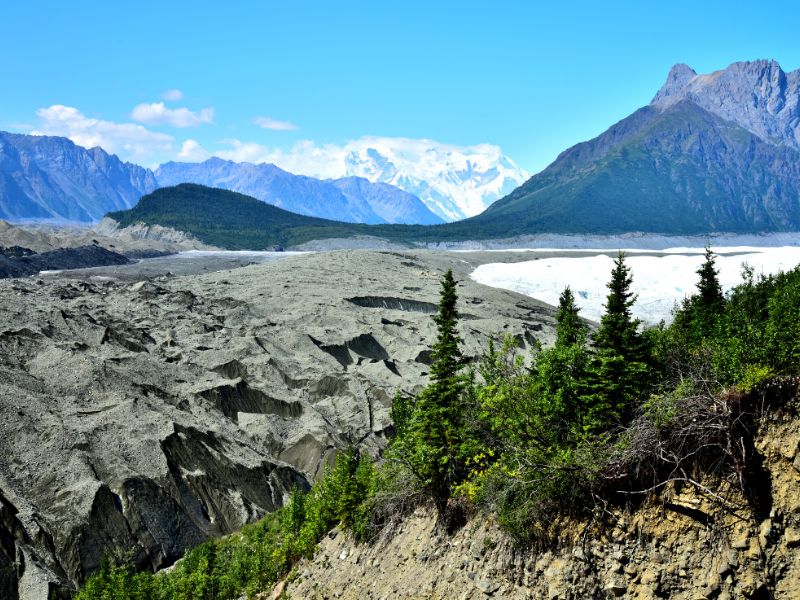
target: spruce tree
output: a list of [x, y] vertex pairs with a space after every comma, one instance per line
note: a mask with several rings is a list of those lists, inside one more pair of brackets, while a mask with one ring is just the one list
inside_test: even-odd
[[699, 305], [705, 310], [718, 314], [721, 310], [724, 304], [724, 298], [715, 263], [716, 257], [709, 245], [705, 247], [705, 260], [703, 264], [696, 272], [700, 278], [697, 286]]
[[456, 283], [450, 269], [442, 277], [438, 313], [433, 317], [437, 327], [437, 338], [432, 347], [431, 383], [415, 398], [407, 421], [398, 432], [398, 436], [392, 444], [399, 457], [420, 480], [424, 489], [433, 499], [440, 513], [444, 513], [452, 488], [464, 475], [463, 449], [464, 435], [462, 402], [468, 379], [462, 374], [463, 358], [460, 347], [461, 339], [457, 331], [458, 319]]
[[562, 347], [570, 346], [584, 341], [587, 331], [587, 327], [583, 320], [579, 317], [579, 310], [575, 303], [574, 296], [569, 286], [567, 286], [560, 296], [558, 309], [556, 315], [557, 328], [556, 329], [556, 345]]
[[718, 272], [715, 267], [715, 255], [708, 245], [705, 250], [705, 260], [701, 267], [696, 271], [699, 277], [697, 287], [698, 293], [692, 304], [696, 333], [704, 340], [712, 334], [718, 317], [723, 311], [725, 303], [721, 285], [718, 276]]
[[438, 313], [432, 318], [437, 326], [437, 340], [432, 347], [432, 354], [431, 377], [432, 383], [441, 387], [443, 392], [450, 394], [460, 391], [463, 387], [463, 381], [457, 376], [463, 363], [463, 356], [460, 349], [461, 339], [457, 331], [459, 315], [456, 305], [457, 301], [456, 283], [451, 269], [447, 270], [441, 281], [440, 299], [438, 307]]
[[708, 245], [705, 250], [705, 260], [701, 266], [696, 272], [699, 277], [696, 294], [684, 299], [679, 309], [674, 312], [674, 330], [679, 339], [679, 343], [684, 346], [686, 351], [700, 347], [712, 336], [718, 319], [725, 309], [725, 300], [715, 264], [715, 256]]
[[586, 411], [585, 402], [587, 393], [589, 356], [585, 346], [588, 327], [580, 317], [571, 289], [567, 286], [560, 296], [558, 310], [556, 314], [556, 342], [554, 346], [540, 353], [536, 361], [536, 368], [540, 389], [550, 407], [551, 419], [556, 426], [552, 430], [553, 438], [559, 443], [563, 443], [576, 430], [583, 430]]
[[632, 280], [630, 269], [625, 263], [625, 255], [621, 250], [614, 262], [614, 267], [611, 274], [611, 279], [607, 285], [609, 292], [605, 306], [605, 312], [602, 317], [600, 327], [594, 337], [598, 350], [605, 349], [610, 350], [627, 358], [636, 359], [641, 359], [641, 338], [638, 332], [640, 321], [632, 316], [631, 309], [637, 298], [631, 290]]
[[625, 254], [621, 251], [615, 259], [610, 281], [607, 285], [609, 292], [600, 326], [594, 337], [596, 352], [593, 369], [594, 373], [594, 391], [591, 410], [594, 426], [606, 426], [614, 422], [627, 422], [631, 417], [635, 400], [649, 387], [646, 376], [648, 359], [645, 341], [638, 330], [640, 321], [632, 316], [631, 309], [637, 297], [631, 290], [632, 280], [630, 269], [625, 263]]

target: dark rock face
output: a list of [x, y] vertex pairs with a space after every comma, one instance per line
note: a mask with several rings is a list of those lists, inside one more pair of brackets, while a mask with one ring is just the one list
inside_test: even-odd
[[35, 253], [27, 249], [18, 247], [8, 248], [0, 248], [0, 278], [19, 277], [37, 274], [41, 271], [73, 269], [90, 267], [129, 264], [130, 260], [125, 256], [98, 246], [85, 246], [74, 248], [63, 248], [47, 252]]
[[122, 161], [99, 148], [85, 149], [65, 138], [44, 136], [31, 136], [0, 132], [0, 219], [48, 219], [87, 222], [97, 221], [110, 211], [132, 208], [141, 196], [154, 190], [157, 186], [154, 175], [150, 170]]

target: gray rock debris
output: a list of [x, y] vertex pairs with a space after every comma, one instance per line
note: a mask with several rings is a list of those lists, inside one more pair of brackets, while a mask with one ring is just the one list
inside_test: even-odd
[[[233, 531], [281, 505], [294, 486], [306, 487], [339, 448], [352, 443], [373, 454], [384, 444], [392, 397], [398, 388], [412, 393], [424, 385], [429, 367], [426, 352], [436, 330], [427, 307], [438, 302], [438, 271], [460, 261], [433, 252], [412, 255], [358, 251], [299, 256], [279, 262], [210, 274], [129, 282], [68, 278], [0, 280], [0, 598], [14, 598], [18, 586], [74, 586], [97, 568], [104, 552], [130, 557], [142, 567], [164, 568], [201, 540]], [[523, 350], [537, 338], [546, 343], [552, 338], [553, 309], [524, 296], [481, 286], [461, 275], [459, 287], [466, 355], [476, 356], [485, 350], [488, 336], [506, 332], [516, 336]]]

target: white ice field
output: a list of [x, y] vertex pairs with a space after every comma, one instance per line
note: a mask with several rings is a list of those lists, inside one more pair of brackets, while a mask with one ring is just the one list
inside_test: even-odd
[[[563, 289], [569, 285], [573, 291], [582, 316], [599, 322], [608, 291], [607, 286], [613, 266], [613, 257], [599, 253], [592, 256], [547, 258], [515, 263], [493, 263], [480, 266], [470, 276], [479, 283], [515, 291], [555, 305]], [[700, 248], [672, 248], [660, 251], [626, 250], [626, 264], [631, 268], [633, 280], [632, 289], [639, 296], [632, 313], [647, 324], [656, 324], [662, 319], [669, 322], [674, 304], [693, 292], [698, 279], [696, 272], [704, 260], [704, 250]], [[742, 281], [742, 263], [750, 264], [756, 274], [769, 274], [791, 270], [800, 263], [800, 246], [779, 247], [736, 247], [714, 248], [721, 284], [726, 292]], [[559, 250], [566, 255], [570, 251]]]

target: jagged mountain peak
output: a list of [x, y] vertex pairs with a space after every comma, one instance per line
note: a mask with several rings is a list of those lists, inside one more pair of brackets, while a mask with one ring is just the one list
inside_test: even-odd
[[684, 63], [678, 63], [671, 68], [664, 84], [653, 99], [651, 104], [658, 104], [669, 98], [676, 96], [691, 80], [697, 76], [696, 71]]
[[680, 64], [672, 67], [665, 83], [652, 100], [651, 106], [664, 110], [684, 100], [688, 100], [708, 111], [749, 131], [768, 143], [800, 149], [800, 70], [786, 73], [776, 60], [760, 60], [736, 62], [724, 69], [705, 74], [697, 74], [686, 65]]
[[0, 216], [14, 220], [35, 219], [87, 222], [99, 220], [108, 211], [131, 208], [140, 197], [156, 188], [156, 179], [149, 169], [123, 162], [115, 155], [106, 153], [101, 147], [86, 149], [63, 137], [19, 134], [0, 132]]

